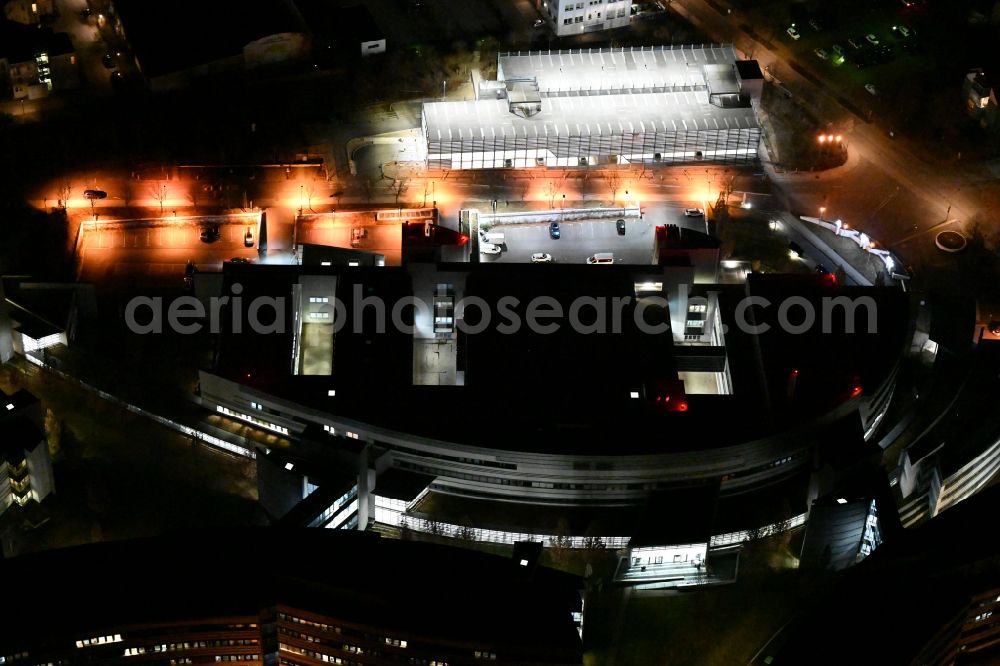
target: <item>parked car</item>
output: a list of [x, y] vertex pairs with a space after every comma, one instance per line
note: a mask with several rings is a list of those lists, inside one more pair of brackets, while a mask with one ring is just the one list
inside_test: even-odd
[[251, 227], [248, 227], [244, 236], [244, 243], [245, 247], [253, 247], [254, 243], [254, 238], [253, 233]]
[[552, 255], [548, 253], [533, 253], [531, 256], [531, 263], [549, 263], [553, 261]]
[[799, 40], [801, 36], [799, 32], [798, 32], [793, 23], [793, 25], [789, 27], [786, 31], [789, 36], [794, 40]]
[[825, 50], [821, 48], [814, 49], [814, 54], [821, 59], [826, 60], [830, 57]]
[[685, 216], [690, 217], [700, 217], [704, 215], [704, 210], [699, 208], [686, 208], [684, 212]]
[[624, 219], [618, 219], [616, 222], [616, 230], [619, 235], [624, 236], [626, 232], [626, 225]]
[[501, 246], [490, 243], [486, 243], [480, 242], [480, 253], [484, 254], [493, 255], [500, 254], [502, 250]]
[[84, 191], [84, 197], [88, 199], [94, 200], [98, 200], [107, 198], [107, 194], [105, 191], [94, 189], [88, 189]]
[[879, 41], [875, 35], [870, 33], [866, 35], [865, 34], [865, 38], [868, 43], [874, 46], [879, 45]]
[[900, 35], [905, 38], [909, 37], [913, 32], [905, 26], [897, 26], [896, 28]]
[[613, 253], [606, 253], [596, 253], [588, 257], [586, 261], [587, 264], [614, 264], [614, 257]]
[[849, 46], [856, 50], [861, 50], [862, 46], [859, 41], [854, 40], [856, 39], [848, 39], [847, 42]]
[[832, 52], [839, 56], [843, 56], [845, 52], [843, 48], [838, 44], [834, 44], [831, 48]]
[[559, 222], [554, 221], [549, 224], [549, 232], [550, 238], [555, 239], [559, 239], [561, 236], [561, 232]]
[[208, 243], [212, 243], [220, 239], [221, 235], [221, 229], [217, 226], [213, 226], [207, 228], [202, 231], [200, 237], [202, 242]]
[[874, 96], [878, 96], [878, 93], [877, 89], [873, 84], [869, 83], [864, 85], [864, 87], [867, 92]]

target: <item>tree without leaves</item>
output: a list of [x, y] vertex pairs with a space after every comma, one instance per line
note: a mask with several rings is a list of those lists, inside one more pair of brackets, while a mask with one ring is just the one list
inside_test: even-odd
[[613, 171], [605, 177], [608, 188], [612, 196], [612, 206], [614, 205], [617, 197], [617, 192], [622, 188], [622, 179], [621, 174], [617, 171]]
[[396, 205], [398, 206], [400, 198], [405, 194], [409, 187], [409, 178], [405, 177], [399, 177], [390, 185], [390, 189], [394, 195]]
[[559, 188], [557, 184], [554, 180], [549, 180], [546, 185], [543, 191], [545, 195], [549, 200], [550, 208], [554, 208], [554, 201], [559, 191]]
[[161, 184], [155, 184], [150, 186], [149, 191], [152, 198], [158, 201], [161, 215], [163, 214], [164, 202], [166, 195], [165, 185]]

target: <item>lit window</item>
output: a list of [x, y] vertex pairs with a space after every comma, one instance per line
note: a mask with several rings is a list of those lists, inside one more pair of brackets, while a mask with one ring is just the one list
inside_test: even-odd
[[630, 398], [633, 399], [637, 399], [641, 396], [640, 395], [639, 391], [630, 391]]
[[330, 397], [334, 397], [336, 394], [336, 390], [334, 389], [329, 389], [327, 394], [329, 398]]
[[360, 265], [359, 262], [355, 261], [350, 261], [352, 262], [348, 262], [348, 266], [351, 267], [356, 267]]
[[6, 405], [6, 409], [9, 411], [13, 410], [14, 409], [14, 405], [13, 403], [9, 403]]
[[529, 563], [530, 562], [526, 559], [521, 559], [520, 562], [520, 566], [527, 567]]
[[290, 462], [289, 462], [284, 465], [285, 469], [289, 471], [292, 471], [294, 467], [294, 464]]
[[331, 266], [332, 264], [332, 262], [328, 261], [322, 261], [320, 265], [323, 266]]

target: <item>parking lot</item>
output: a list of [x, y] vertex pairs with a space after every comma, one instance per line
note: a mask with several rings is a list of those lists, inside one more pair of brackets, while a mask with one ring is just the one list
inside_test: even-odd
[[[81, 281], [137, 286], [181, 286], [187, 262], [192, 261], [201, 270], [219, 270], [223, 262], [235, 256], [257, 261], [256, 239], [254, 248], [245, 247], [243, 238], [248, 226], [241, 221], [219, 225], [220, 238], [210, 243], [201, 241], [201, 232], [206, 227], [194, 224], [177, 224], [152, 227], [109, 227], [88, 225], [84, 230], [81, 241]], [[257, 224], [250, 225], [256, 234]]]
[[533, 253], [550, 253], [555, 263], [584, 264], [588, 257], [596, 253], [614, 253], [615, 263], [646, 265], [652, 264], [655, 234], [653, 224], [643, 219], [629, 218], [626, 222], [626, 231], [624, 235], [617, 234], [614, 219], [567, 221], [560, 222], [561, 237], [557, 240], [550, 237], [548, 223], [536, 223], [496, 225], [489, 231], [505, 233], [503, 251], [497, 255], [480, 254], [480, 261], [484, 263], [529, 263]]

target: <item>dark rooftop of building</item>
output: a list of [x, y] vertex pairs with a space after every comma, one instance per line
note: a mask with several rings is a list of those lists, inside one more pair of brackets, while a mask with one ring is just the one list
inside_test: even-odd
[[23, 459], [25, 451], [33, 451], [44, 439], [44, 435], [32, 421], [24, 416], [19, 416], [9, 420], [0, 421], [0, 454], [6, 462], [17, 463]]
[[[509, 558], [434, 544], [381, 539], [377, 534], [319, 529], [252, 528], [171, 533], [158, 538], [109, 542], [56, 550], [0, 561], [0, 570], [10, 595], [19, 600], [17, 612], [5, 613], [0, 645], [5, 654], [29, 648], [36, 641], [104, 634], [117, 628], [151, 622], [257, 614], [264, 604], [278, 603], [383, 630], [430, 640], [451, 640], [483, 644], [505, 644], [578, 651], [581, 645], [570, 615], [580, 605], [578, 578], [549, 569], [536, 568], [529, 577]], [[55, 593], [39, 595], [39, 584]]]
[[114, 6], [123, 25], [125, 33], [145, 75], [152, 78], [235, 56], [241, 55], [245, 46], [264, 37], [289, 32], [299, 32], [304, 29], [290, 3], [280, 0], [256, 0], [250, 3], [239, 0], [214, 0], [207, 2], [188, 0], [181, 2], [150, 2], [146, 0], [114, 0]]
[[737, 73], [742, 80], [763, 79], [763, 74], [757, 60], [737, 60], [735, 63]]
[[[6, 394], [4, 391], [0, 390], [0, 421], [10, 414], [15, 414], [27, 407], [39, 403], [38, 398], [28, 391], [24, 389], [20, 389], [11, 395]], [[14, 405], [12, 410], [5, 409], [8, 404]]]
[[[832, 578], [812, 595], [813, 601], [783, 632], [783, 642], [771, 662], [775, 666], [812, 664], [824, 666], [858, 661], [859, 646], [864, 645], [864, 663], [910, 665], [917, 653], [934, 634], [964, 610], [972, 597], [984, 591], [1000, 587], [1000, 561], [994, 541], [982, 528], [995, 524], [996, 509], [1000, 500], [1000, 486], [994, 486], [964, 501], [917, 528], [905, 530], [891, 543], [885, 543], [859, 564]], [[996, 663], [996, 649], [991, 653], [979, 655], [982, 660], [958, 663]], [[865, 640], [857, 638], [870, 635], [875, 621], [884, 640]]]
[[409, 471], [394, 466], [378, 476], [377, 484], [374, 490], [375, 494], [392, 499], [403, 500], [409, 502], [415, 499], [435, 480], [436, 476]]
[[11, 63], [19, 63], [33, 60], [39, 48], [41, 31], [36, 27], [10, 21], [0, 17], [0, 58], [6, 59]]
[[707, 543], [712, 535], [712, 524], [719, 492], [719, 482], [709, 483], [666, 491], [657, 491], [652, 493], [645, 509], [638, 529], [630, 541], [630, 547], [681, 545]]
[[[799, 337], [778, 332], [755, 336], [732, 330], [725, 336], [736, 395], [675, 395], [687, 411], [660, 410], [648, 400], [630, 399], [630, 391], [643, 389], [651, 396], [663, 387], [679, 387], [671, 334], [646, 334], [633, 324], [632, 305], [625, 308], [621, 333], [578, 333], [564, 321], [556, 332], [544, 335], [531, 333], [526, 325], [512, 335], [501, 332], [497, 316], [483, 332], [457, 338], [457, 363], [465, 378], [465, 386], [413, 386], [413, 337], [388, 325], [385, 333], [377, 333], [369, 320], [359, 333], [352, 318], [356, 285], [363, 297], [380, 296], [389, 303], [412, 294], [412, 282], [406, 268], [354, 268], [347, 270], [309, 268], [309, 274], [337, 274], [337, 294], [344, 302], [349, 319], [335, 335], [333, 377], [291, 376], [288, 369], [292, 335], [225, 334], [215, 373], [343, 418], [434, 438], [505, 448], [592, 453], [623, 452], [665, 453], [740, 443], [781, 431], [825, 413], [849, 399], [854, 387], [877, 387], [895, 362], [902, 343], [901, 330], [893, 321], [895, 292], [875, 289], [863, 292], [878, 300], [879, 333], [854, 337], [810, 332]], [[613, 297], [633, 294], [636, 268], [610, 266], [598, 273], [588, 266], [463, 265], [438, 267], [468, 273], [465, 292], [495, 304], [502, 295], [518, 297], [520, 314], [533, 297], [544, 293], [566, 306], [576, 296]], [[226, 285], [238, 281], [244, 286], [244, 308], [252, 295], [288, 296], [302, 269], [298, 267], [226, 266]], [[796, 281], [755, 283], [775, 303], [784, 295], [821, 296], [827, 287], [806, 277]], [[724, 307], [735, 308], [731, 298], [746, 294], [741, 289], [721, 288]], [[787, 377], [795, 367], [800, 372], [795, 394], [787, 401]], [[491, 405], [492, 426], [483, 428], [482, 405]], [[647, 322], [667, 313], [646, 309]], [[699, 426], [706, 417], [714, 420], [710, 430]], [[761, 317], [774, 317], [775, 305]], [[330, 387], [338, 389], [335, 397], [327, 396]], [[726, 419], [714, 418], [724, 410]]]

